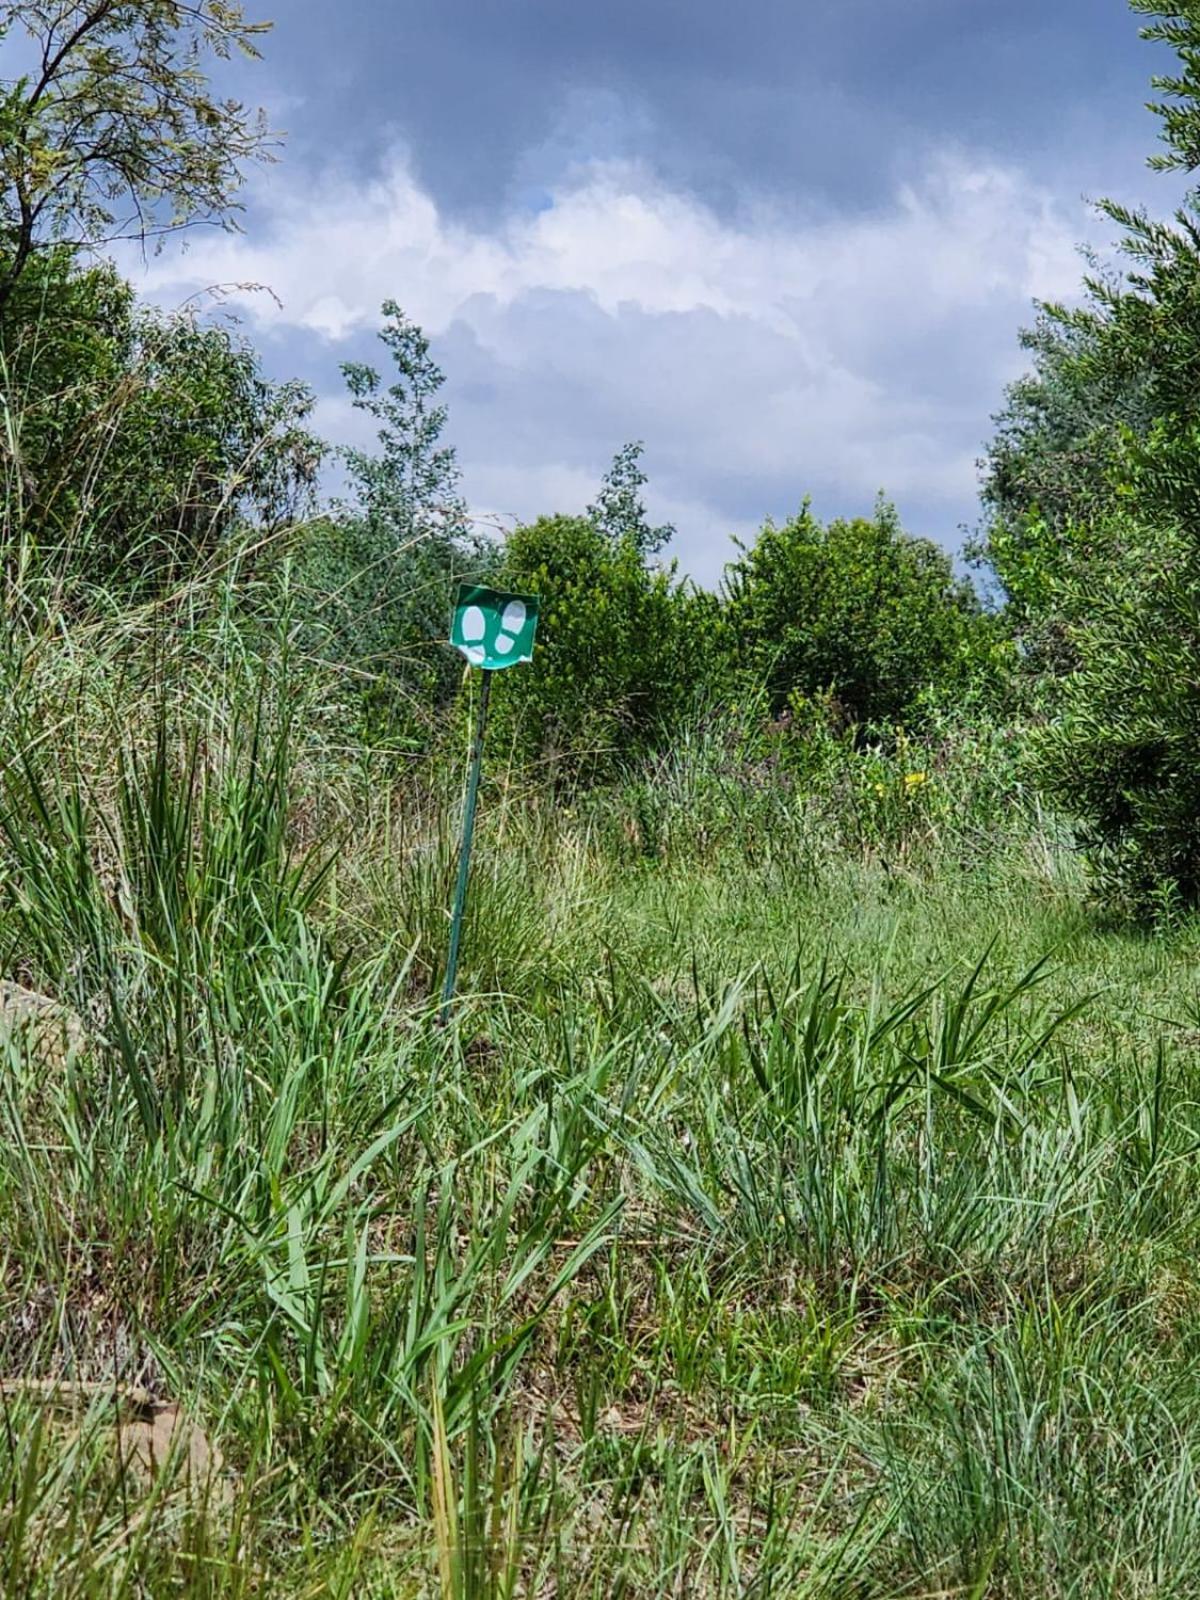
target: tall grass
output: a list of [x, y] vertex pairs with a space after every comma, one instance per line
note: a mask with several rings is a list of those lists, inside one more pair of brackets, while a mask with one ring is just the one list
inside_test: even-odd
[[[484, 802], [461, 1001], [448, 1030], [434, 1026], [458, 817], [453, 775], [397, 785], [339, 737], [337, 682], [303, 654], [284, 569], [257, 595], [228, 566], [142, 612], [43, 626], [28, 609], [13, 618], [0, 709], [0, 972], [79, 1014], [85, 1047], [58, 1059], [18, 1030], [5, 1037], [0, 1083], [0, 1589], [20, 1595], [556, 1596], [1124, 1596], [1199, 1590], [1197, 1226], [1190, 1194], [1200, 1136], [1193, 927], [1151, 940], [1091, 923], [1062, 828], [1039, 813], [1001, 736], [935, 728], [924, 747], [831, 751], [805, 773], [735, 761], [720, 730], [702, 727], [654, 770], [570, 810], [498, 776]], [[179, 1449], [153, 1473], [132, 1466], [118, 1443], [134, 1390], [183, 1407], [222, 1457], [201, 1480]]]

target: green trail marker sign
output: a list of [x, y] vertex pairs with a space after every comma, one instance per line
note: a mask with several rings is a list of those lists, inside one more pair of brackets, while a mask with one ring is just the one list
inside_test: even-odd
[[531, 661], [540, 606], [537, 597], [470, 585], [459, 585], [451, 621], [450, 642], [474, 666], [483, 668], [478, 714], [472, 743], [460, 857], [452, 915], [450, 938], [440, 1017], [443, 1023], [447, 1022], [455, 988], [491, 683], [493, 672]]
[[454, 608], [450, 640], [472, 665], [482, 667], [486, 672], [502, 669], [531, 661], [538, 616], [538, 600], [532, 596], [507, 593], [486, 588], [462, 585], [459, 589]]

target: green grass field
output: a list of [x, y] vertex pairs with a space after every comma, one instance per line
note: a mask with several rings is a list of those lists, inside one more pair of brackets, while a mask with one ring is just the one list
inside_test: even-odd
[[[14, 1032], [1, 1078], [0, 1593], [16, 1596], [794, 1596], [1129, 1597], [1200, 1594], [1200, 1297], [1194, 1167], [1200, 1140], [1198, 934], [1187, 922], [1151, 935], [1101, 925], [1063, 827], [1044, 815], [981, 735], [844, 762], [811, 784], [731, 767], [697, 736], [654, 774], [570, 808], [496, 783], [484, 797], [461, 1001], [447, 1030], [434, 1025], [457, 823], [456, 796], [383, 782], [330, 745], [289, 664], [265, 674], [217, 623], [156, 648], [156, 672], [136, 674], [126, 641], [48, 643], [11, 663], [0, 812], [4, 970], [76, 1011], [86, 1037], [65, 1053]], [[124, 1447], [143, 1411], [171, 1403], [205, 1433], [208, 1457], [169, 1429], [150, 1470]]]

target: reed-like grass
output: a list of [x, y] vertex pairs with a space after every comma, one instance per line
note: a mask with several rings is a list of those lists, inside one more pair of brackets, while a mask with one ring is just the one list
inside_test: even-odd
[[[1193, 1182], [1200, 1129], [1194, 927], [1145, 936], [1095, 924], [1062, 829], [1041, 816], [992, 736], [945, 730], [919, 751], [846, 753], [804, 781], [737, 765], [709, 730], [653, 773], [572, 809], [524, 790], [499, 768], [484, 801], [460, 1001], [449, 1029], [435, 1026], [457, 820], [453, 781], [391, 779], [337, 737], [337, 684], [301, 654], [285, 586], [257, 604], [227, 571], [134, 617], [12, 630], [0, 717], [0, 943], [4, 972], [77, 1012], [86, 1043], [62, 1058], [17, 1035], [0, 1063], [0, 1593], [33, 1596], [894, 1596], [1115, 1597], [1200, 1592], [1200, 1301]], [[202, 1483], [178, 1454], [155, 1476], [120, 1465], [118, 1411], [133, 1388], [183, 1406], [224, 1460]]]

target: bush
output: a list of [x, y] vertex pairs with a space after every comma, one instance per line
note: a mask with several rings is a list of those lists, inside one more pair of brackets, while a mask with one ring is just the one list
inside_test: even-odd
[[781, 527], [768, 521], [756, 539], [727, 569], [724, 588], [727, 631], [733, 643], [737, 673], [748, 691], [764, 691], [773, 715], [787, 714], [801, 698], [830, 697], [848, 724], [892, 724], [909, 718], [921, 696], [946, 697], [960, 688], [970, 674], [975, 653], [987, 646], [989, 630], [971, 585], [955, 579], [949, 557], [933, 543], [904, 534], [891, 507], [881, 502], [873, 519], [838, 520], [823, 526], [807, 507]]
[[605, 776], [628, 757], [649, 751], [661, 730], [693, 703], [709, 671], [720, 629], [717, 601], [676, 580], [673, 571], [648, 568], [634, 539], [611, 540], [589, 518], [552, 516], [515, 530], [505, 548], [502, 581], [509, 589], [538, 593], [543, 603], [533, 667], [505, 674], [498, 686], [497, 717], [518, 759], [547, 761], [559, 774], [586, 781]]
[[1176, 430], [1160, 424], [1143, 445], [1127, 441], [1119, 498], [1123, 505], [1095, 534], [1105, 553], [1085, 583], [1081, 578], [1062, 606], [1075, 618], [1069, 633], [1077, 668], [1064, 680], [1059, 713], [1042, 733], [1037, 756], [1040, 777], [1050, 794], [1081, 823], [1081, 840], [1097, 872], [1102, 890], [1121, 907], [1140, 912], [1165, 904], [1200, 905], [1200, 696], [1200, 500], [1193, 488], [1195, 455], [1200, 446], [1200, 426]]
[[131, 289], [110, 266], [79, 268], [61, 251], [28, 267], [0, 327], [0, 403], [10, 419], [0, 438], [0, 473], [4, 482], [3, 533], [11, 555], [26, 573], [33, 558], [70, 593], [80, 582], [139, 599], [182, 580], [219, 550], [232, 526], [248, 520], [267, 533], [286, 526], [305, 502], [320, 459], [320, 448], [303, 426], [312, 398], [301, 384], [272, 385], [262, 375], [257, 354], [228, 328], [206, 323], [190, 313], [169, 314], [137, 304]]

